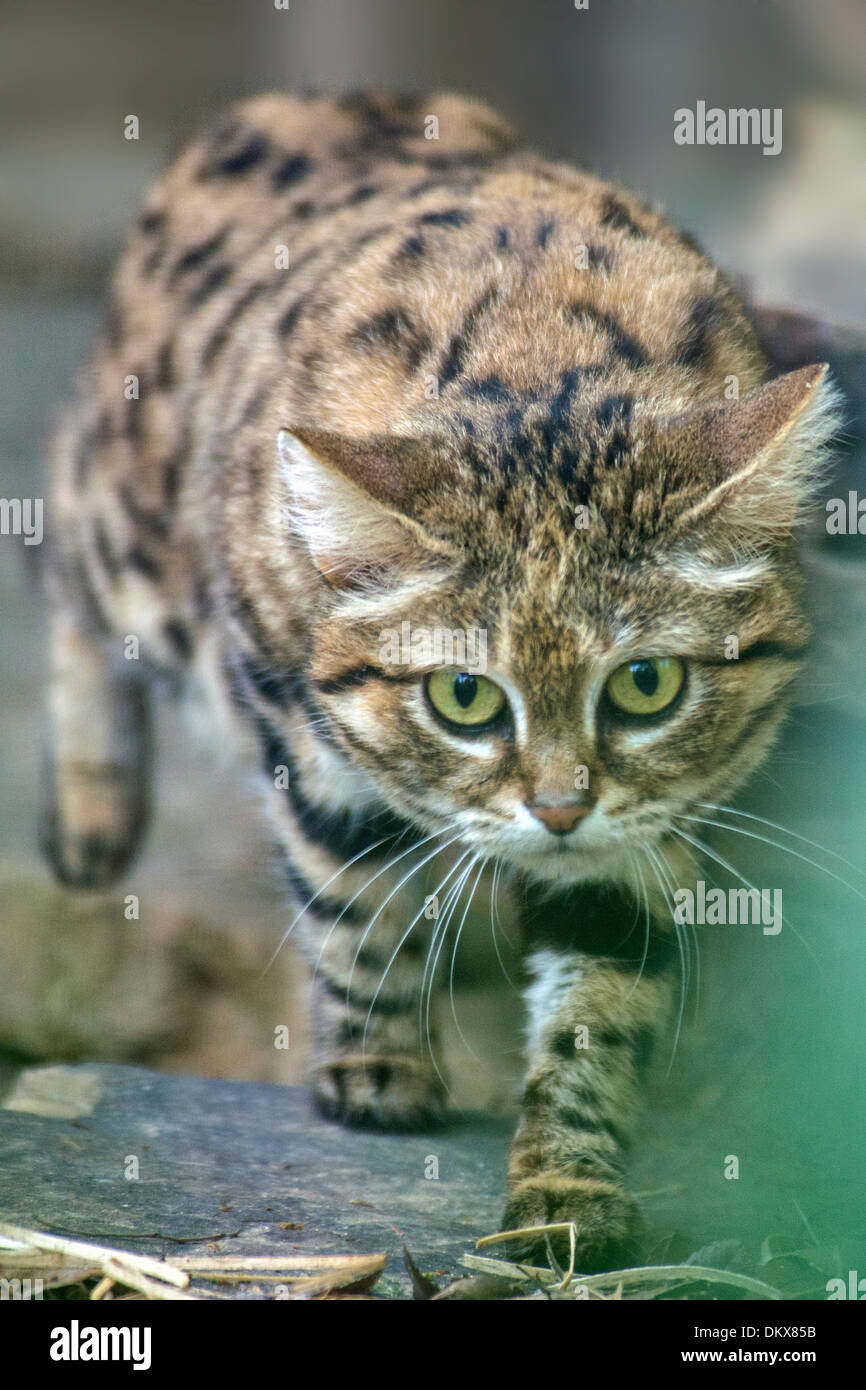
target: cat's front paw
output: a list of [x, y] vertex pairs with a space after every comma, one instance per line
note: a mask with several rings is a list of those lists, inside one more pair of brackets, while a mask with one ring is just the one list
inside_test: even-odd
[[[637, 1223], [637, 1207], [621, 1187], [604, 1179], [568, 1177], [552, 1170], [524, 1179], [512, 1188], [504, 1217], [503, 1230], [514, 1230], [551, 1224], [573, 1222], [576, 1229], [575, 1272], [586, 1273], [617, 1268], [634, 1262], [636, 1251], [634, 1233]], [[515, 1260], [547, 1265], [548, 1261], [547, 1243], [543, 1234], [509, 1242], [508, 1255]], [[570, 1234], [566, 1231], [549, 1237], [555, 1258], [564, 1267], [568, 1267], [571, 1259]]]
[[424, 1130], [441, 1124], [444, 1112], [444, 1088], [432, 1066], [418, 1059], [381, 1055], [348, 1056], [321, 1066], [314, 1075], [313, 1086], [317, 1108], [328, 1117], [356, 1127], [398, 1131]]

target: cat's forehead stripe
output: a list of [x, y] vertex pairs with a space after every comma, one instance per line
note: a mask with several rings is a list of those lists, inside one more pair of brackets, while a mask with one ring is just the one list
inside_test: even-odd
[[682, 553], [660, 562], [662, 570], [698, 588], [710, 590], [733, 590], [757, 587], [773, 574], [773, 567], [769, 558], [750, 558], [734, 564], [702, 560], [699, 556]]

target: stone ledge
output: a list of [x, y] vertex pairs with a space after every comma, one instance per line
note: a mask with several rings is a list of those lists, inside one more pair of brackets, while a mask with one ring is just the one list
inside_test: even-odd
[[[263, 1255], [298, 1251], [319, 1254], [387, 1252], [387, 1274], [409, 1291], [401, 1260], [405, 1243], [422, 1269], [460, 1274], [459, 1258], [473, 1249], [476, 1236], [497, 1229], [502, 1207], [508, 1122], [471, 1115], [432, 1135], [387, 1135], [350, 1131], [315, 1115], [305, 1088], [165, 1075], [118, 1065], [84, 1065], [72, 1067], [30, 1068], [18, 1073], [0, 1104], [0, 1220], [160, 1256], [179, 1253]], [[425, 1178], [432, 1156], [438, 1163], [439, 1179]], [[127, 1179], [131, 1158], [138, 1160], [138, 1179]]]

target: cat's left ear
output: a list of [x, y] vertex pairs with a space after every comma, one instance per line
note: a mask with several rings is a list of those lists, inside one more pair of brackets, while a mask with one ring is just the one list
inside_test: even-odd
[[711, 518], [745, 539], [785, 534], [792, 529], [804, 504], [813, 497], [826, 455], [826, 446], [839, 427], [840, 394], [828, 379], [828, 364], [817, 364], [788, 373], [748, 392], [740, 399], [709, 407], [699, 407], [671, 422], [671, 434], [716, 482], [704, 497], [681, 513], [674, 527], [679, 531]]
[[277, 441], [292, 525], [306, 543], [314, 564], [328, 581], [336, 586], [362, 584], [400, 571], [417, 570], [455, 552], [440, 538], [432, 536], [415, 518], [421, 499], [442, 484], [440, 461], [433, 444], [397, 436], [353, 438], [314, 429], [280, 430]]

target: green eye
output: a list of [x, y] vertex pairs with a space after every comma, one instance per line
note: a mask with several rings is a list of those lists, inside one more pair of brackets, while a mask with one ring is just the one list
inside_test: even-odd
[[440, 716], [450, 723], [464, 727], [483, 725], [495, 719], [505, 706], [505, 694], [499, 686], [482, 676], [460, 671], [437, 669], [426, 678], [426, 692], [431, 705]]
[[651, 715], [661, 711], [671, 704], [681, 690], [685, 676], [685, 669], [682, 661], [675, 657], [638, 659], [620, 667], [609, 677], [605, 687], [608, 698], [617, 709], [631, 715]]

